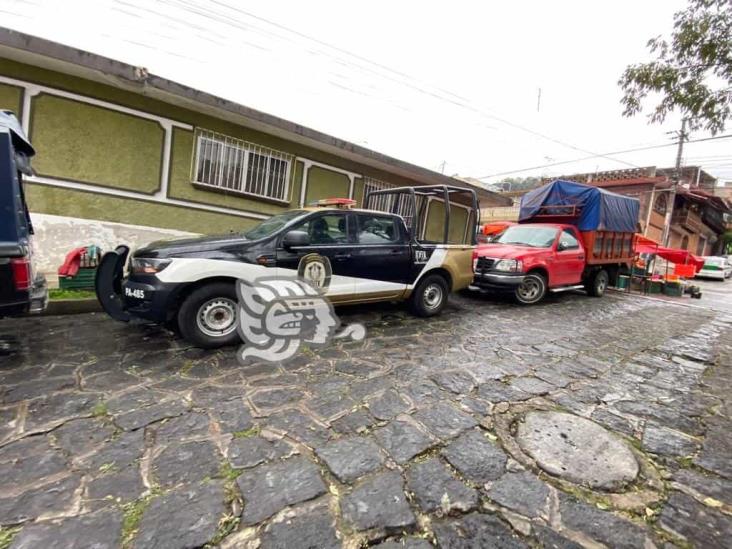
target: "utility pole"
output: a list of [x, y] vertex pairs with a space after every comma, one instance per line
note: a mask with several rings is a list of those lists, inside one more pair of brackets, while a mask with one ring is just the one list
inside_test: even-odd
[[[675, 168], [672, 185], [667, 202], [666, 213], [665, 217], [663, 234], [661, 242], [662, 246], [668, 247], [670, 236], [670, 232], [677, 188], [681, 178], [681, 165], [683, 150], [683, 145], [687, 137], [686, 132], [686, 119], [682, 117], [682, 123], [680, 132], [678, 132], [678, 142]], [[650, 207], [654, 207], [651, 203]]]

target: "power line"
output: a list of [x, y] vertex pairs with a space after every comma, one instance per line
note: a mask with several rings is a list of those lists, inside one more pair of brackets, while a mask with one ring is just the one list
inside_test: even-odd
[[[435, 88], [440, 94], [410, 83], [417, 79], [405, 73], [306, 34], [266, 18], [219, 0], [209, 0], [213, 3], [245, 16], [262, 22], [314, 43], [325, 47], [384, 70], [408, 80], [409, 81], [397, 80], [374, 71], [362, 65], [355, 64], [321, 50], [321, 53], [338, 61], [371, 73], [441, 101], [446, 102], [473, 113], [499, 122], [508, 126], [567, 148], [593, 155], [594, 158], [601, 157], [633, 167], [640, 167], [632, 163], [614, 158], [607, 154], [597, 153], [574, 145], [485, 111], [471, 104], [469, 100], [451, 92], [424, 82], [422, 84]], [[220, 24], [226, 24], [241, 29], [242, 20], [234, 19], [227, 14], [210, 10], [204, 11], [200, 7], [185, 0], [163, 0], [165, 4], [176, 6], [180, 9]], [[248, 28], [266, 32], [255, 26], [244, 24]], [[267, 32], [271, 36], [276, 36], [281, 39], [288, 39]]]
[[[475, 178], [481, 180], [504, 175], [509, 175], [515, 173], [519, 173], [539, 169], [569, 164], [596, 158], [603, 155], [596, 155], [552, 163], [514, 170], [496, 173]], [[656, 145], [622, 150], [606, 153], [606, 155], [613, 155], [629, 153], [662, 148], [676, 145], [676, 142]], [[732, 133], [727, 135], [719, 136], [691, 140], [687, 140], [686, 143], [694, 143], [728, 138], [732, 137]]]
[[[595, 155], [595, 157], [605, 157], [611, 160], [635, 167], [639, 167], [634, 164], [620, 160], [611, 158], [607, 155], [586, 150], [521, 125], [484, 111], [470, 104], [470, 100], [438, 87], [434, 88], [462, 100], [457, 101], [441, 96], [421, 87], [402, 82], [402, 84], [434, 98], [448, 102], [530, 134], [571, 149]], [[296, 35], [352, 57], [366, 62], [411, 80], [416, 80], [412, 76], [339, 47], [333, 45], [252, 13], [219, 0], [210, 0], [211, 2], [228, 8], [234, 11], [259, 20]]]

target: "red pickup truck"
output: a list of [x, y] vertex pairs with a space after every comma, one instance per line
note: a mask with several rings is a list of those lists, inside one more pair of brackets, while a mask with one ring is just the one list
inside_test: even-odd
[[599, 297], [603, 295], [609, 283], [615, 279], [621, 267], [631, 268], [634, 257], [633, 245], [638, 213], [638, 200], [574, 182], [556, 181], [526, 194], [522, 199], [518, 225], [509, 226], [490, 242], [479, 246], [474, 253], [474, 286], [484, 290], [512, 292], [520, 304], [536, 304], [550, 291], [584, 288], [589, 295]]

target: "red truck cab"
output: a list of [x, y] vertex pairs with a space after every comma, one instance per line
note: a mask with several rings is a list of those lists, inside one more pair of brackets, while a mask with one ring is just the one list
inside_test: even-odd
[[594, 268], [589, 270], [586, 262], [587, 254], [583, 241], [575, 227], [565, 224], [536, 223], [511, 226], [491, 242], [480, 246], [476, 250], [474, 260], [474, 285], [482, 289], [513, 292], [517, 301], [524, 304], [539, 302], [549, 290], [570, 289], [584, 287], [591, 295], [602, 296], [610, 280], [606, 269], [600, 269], [600, 277]]
[[559, 180], [529, 192], [522, 198], [518, 224], [509, 226], [487, 243], [478, 246], [475, 251], [473, 264], [474, 276], [473, 286], [486, 290], [512, 292], [519, 303], [532, 304], [541, 301], [548, 291], [558, 291], [583, 288], [590, 296], [601, 297], [610, 283], [615, 280], [620, 269], [631, 267], [634, 256], [634, 234], [638, 216], [638, 200], [574, 182]]

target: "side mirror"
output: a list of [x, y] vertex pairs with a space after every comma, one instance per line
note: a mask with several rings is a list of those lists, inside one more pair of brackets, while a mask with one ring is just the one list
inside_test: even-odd
[[569, 248], [569, 244], [567, 242], [561, 241], [558, 243], [557, 250], [558, 251], [563, 251]]
[[310, 238], [308, 233], [304, 231], [298, 230], [292, 230], [285, 234], [282, 243], [285, 248], [295, 247], [302, 246], [307, 246], [310, 242]]

